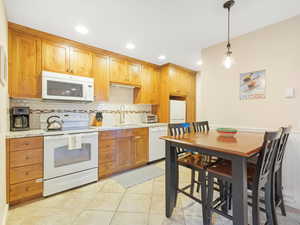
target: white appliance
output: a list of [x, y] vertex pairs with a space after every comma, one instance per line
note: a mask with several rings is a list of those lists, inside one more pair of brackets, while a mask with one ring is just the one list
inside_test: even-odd
[[94, 79], [80, 76], [74, 76], [70, 75], [46, 71], [42, 71], [42, 99], [66, 100], [89, 101], [94, 101]]
[[164, 126], [158, 126], [150, 127], [149, 130], [149, 161], [155, 161], [160, 159], [165, 158], [165, 141], [161, 140], [160, 137], [162, 136], [166, 136], [168, 132], [168, 128], [167, 125], [162, 125]]
[[[47, 196], [79, 186], [99, 180], [98, 179], [98, 132], [89, 129], [87, 115], [82, 115], [78, 114], [65, 114], [65, 120], [63, 130], [61, 135], [57, 135], [45, 136], [44, 141], [44, 190], [43, 195]], [[79, 130], [81, 130], [79, 134]]]
[[170, 100], [170, 123], [185, 123], [186, 121], [186, 101], [176, 100]]

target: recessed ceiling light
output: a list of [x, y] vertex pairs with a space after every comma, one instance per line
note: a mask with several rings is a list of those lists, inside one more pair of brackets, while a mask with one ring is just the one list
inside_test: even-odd
[[161, 55], [157, 58], [160, 60], [165, 60], [166, 58], [166, 56], [165, 55]]
[[200, 59], [197, 63], [198, 66], [201, 66], [203, 63], [202, 59], [201, 61]]
[[136, 46], [131, 42], [130, 42], [126, 44], [126, 48], [130, 50], [136, 49], [135, 48]]
[[81, 25], [77, 25], [75, 28], [76, 31], [82, 34], [87, 34], [88, 33], [88, 29], [85, 27]]

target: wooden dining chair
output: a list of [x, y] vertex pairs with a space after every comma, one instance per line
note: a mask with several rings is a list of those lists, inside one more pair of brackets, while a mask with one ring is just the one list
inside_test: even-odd
[[[253, 225], [260, 225], [259, 203], [260, 201], [259, 197], [259, 193], [264, 189], [265, 197], [265, 208], [267, 219], [270, 224], [275, 224], [273, 214], [274, 209], [273, 204], [272, 187], [272, 183], [273, 167], [275, 158], [279, 145], [281, 138], [282, 128], [278, 132], [266, 132], [264, 136], [264, 140], [262, 148], [258, 157], [257, 165], [252, 164], [248, 162], [247, 171], [247, 175], [248, 187], [252, 192], [252, 211]], [[227, 203], [220, 198], [213, 200], [213, 182], [215, 178], [228, 182], [232, 184], [232, 170], [231, 161], [227, 160], [223, 160], [213, 165], [215, 166], [207, 168], [208, 174], [208, 192], [206, 212], [207, 220], [210, 222], [207, 224], [211, 224], [211, 218], [212, 212], [217, 213], [229, 219], [233, 219], [233, 217], [226, 212], [218, 208]]]
[[[280, 207], [282, 215], [286, 217], [286, 213], [283, 195], [282, 174], [282, 167], [284, 156], [285, 155], [287, 142], [291, 132], [291, 126], [288, 127], [284, 127], [281, 129], [283, 129], [280, 140], [278, 150], [277, 150], [274, 162], [273, 175], [273, 179], [272, 184], [273, 182], [273, 187], [275, 187], [274, 193], [275, 197], [274, 204], [275, 207]], [[277, 223], [276, 213], [274, 213], [274, 216]]]
[[191, 123], [193, 124], [194, 131], [195, 133], [200, 132], [206, 132], [210, 130], [208, 121], [198, 121], [200, 122], [195, 122]]
[[[202, 199], [206, 199], [205, 185], [205, 172], [202, 171], [209, 165], [202, 154], [195, 154], [190, 152], [186, 152], [185, 149], [176, 148], [177, 156], [177, 176], [178, 174], [179, 166], [183, 166], [183, 167], [191, 169], [191, 183], [183, 188], [179, 188], [178, 182], [176, 185], [177, 189], [177, 191], [182, 193], [200, 203], [202, 203]], [[183, 135], [191, 132], [191, 125], [188, 123], [181, 123], [179, 124], [169, 124], [169, 131], [171, 136], [174, 136]], [[194, 192], [195, 184], [204, 185], [200, 187], [202, 187], [203, 191], [201, 189], [201, 195], [204, 194], [202, 195], [200, 200], [194, 196]], [[195, 177], [196, 172], [199, 172], [200, 176], [200, 179], [196, 180]], [[187, 190], [190, 189], [188, 194]]]

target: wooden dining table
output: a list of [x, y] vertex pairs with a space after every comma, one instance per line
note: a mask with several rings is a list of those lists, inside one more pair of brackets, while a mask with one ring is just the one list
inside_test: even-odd
[[184, 135], [174, 137], [172, 136], [165, 136], [160, 138], [165, 140], [166, 162], [166, 216], [171, 217], [176, 204], [176, 199], [177, 193], [176, 184], [178, 179], [176, 167], [177, 167], [177, 161], [176, 148], [182, 148], [186, 151], [199, 153], [225, 159], [232, 161], [232, 174], [233, 178], [232, 189], [233, 196], [232, 194], [233, 225], [248, 225], [248, 206], [247, 183], [247, 160], [258, 153], [262, 147], [264, 134], [263, 133], [247, 132], [239, 132], [233, 137], [226, 137], [220, 136], [216, 129], [205, 132], [184, 134]]

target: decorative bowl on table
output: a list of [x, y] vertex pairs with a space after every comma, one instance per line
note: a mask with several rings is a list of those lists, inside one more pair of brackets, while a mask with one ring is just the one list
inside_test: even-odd
[[234, 135], [238, 132], [237, 129], [231, 128], [217, 128], [217, 132], [221, 135], [219, 136], [226, 137], [234, 137]]

